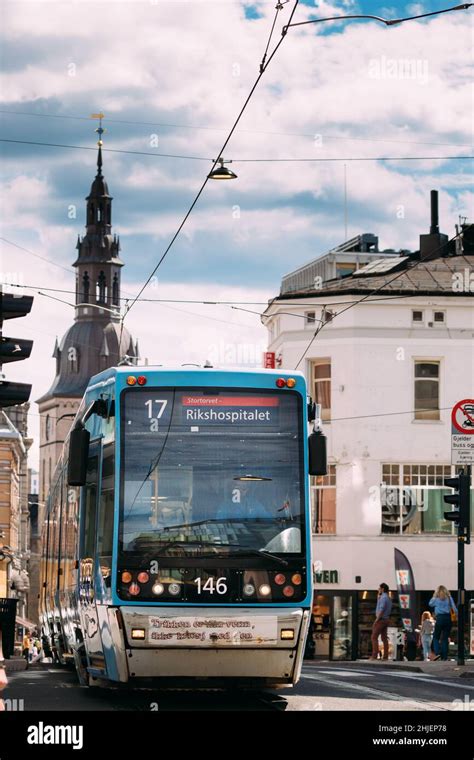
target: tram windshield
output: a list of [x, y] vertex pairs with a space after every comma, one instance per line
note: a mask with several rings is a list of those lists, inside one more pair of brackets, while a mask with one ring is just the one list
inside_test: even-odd
[[126, 556], [242, 556], [256, 554], [301, 554], [304, 546], [304, 481], [302, 463], [302, 420], [300, 395], [289, 391], [209, 389], [171, 389], [163, 390], [134, 388], [123, 393], [121, 415], [121, 467], [120, 546]]

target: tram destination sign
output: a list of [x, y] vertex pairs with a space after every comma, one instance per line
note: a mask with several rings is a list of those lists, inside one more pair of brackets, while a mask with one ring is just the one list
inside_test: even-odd
[[469, 465], [474, 464], [474, 399], [465, 399], [456, 403], [452, 410], [451, 419], [452, 424], [451, 433], [451, 463], [459, 465]]
[[253, 424], [274, 426], [278, 424], [279, 400], [276, 396], [246, 395], [239, 396], [231, 395], [218, 395], [212, 396], [196, 394], [185, 394], [182, 398], [182, 421], [185, 425], [198, 426], [212, 426], [227, 425], [236, 426]]

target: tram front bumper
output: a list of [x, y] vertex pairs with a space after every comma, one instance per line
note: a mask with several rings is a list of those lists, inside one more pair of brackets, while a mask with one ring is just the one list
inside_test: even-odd
[[124, 626], [129, 674], [130, 679], [156, 677], [222, 679], [230, 678], [259, 679], [282, 683], [293, 682], [300, 666], [309, 613], [301, 609], [267, 608], [166, 608], [125, 606], [120, 608]]

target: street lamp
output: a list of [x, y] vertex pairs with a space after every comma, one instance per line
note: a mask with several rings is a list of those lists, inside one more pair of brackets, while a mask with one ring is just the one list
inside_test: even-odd
[[223, 156], [218, 159], [220, 166], [212, 170], [208, 175], [208, 179], [221, 180], [225, 180], [234, 179], [238, 176], [232, 171], [224, 166], [225, 163], [232, 163], [232, 161], [224, 161]]

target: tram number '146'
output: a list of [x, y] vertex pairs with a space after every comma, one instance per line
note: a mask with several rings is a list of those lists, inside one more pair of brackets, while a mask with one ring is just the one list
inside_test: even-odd
[[198, 594], [205, 592], [212, 594], [216, 593], [221, 595], [227, 593], [227, 585], [225, 577], [220, 577], [216, 579], [212, 577], [207, 578], [204, 583], [202, 578], [198, 577], [195, 581], [197, 585], [198, 590]]

